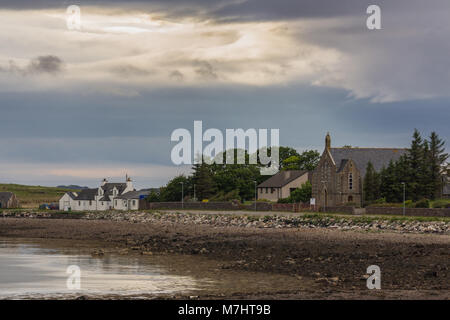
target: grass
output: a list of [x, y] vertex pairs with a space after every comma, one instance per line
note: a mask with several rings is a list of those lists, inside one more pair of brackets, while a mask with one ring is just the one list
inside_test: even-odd
[[15, 184], [0, 184], [0, 192], [4, 192], [6, 191], [14, 193], [17, 197], [22, 208], [38, 208], [41, 203], [47, 203], [58, 202], [61, 197], [68, 191], [78, 191], [74, 190], [54, 187], [34, 186], [23, 185]]
[[440, 221], [445, 222], [450, 222], [450, 217], [432, 217], [410, 216], [388, 215], [370, 215], [358, 216], [346, 214], [334, 213], [308, 213], [303, 215], [304, 217], [314, 219], [332, 218], [337, 219], [342, 219], [351, 220], [354, 222], [369, 223], [375, 221], [402, 222], [402, 221], [407, 222], [411, 221], [422, 222]]

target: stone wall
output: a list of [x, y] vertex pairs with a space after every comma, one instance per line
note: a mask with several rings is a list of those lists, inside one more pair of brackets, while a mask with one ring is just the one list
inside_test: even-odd
[[[450, 208], [405, 208], [405, 216], [424, 216], [445, 217], [450, 217]], [[366, 207], [366, 214], [379, 215], [385, 214], [388, 215], [403, 215], [403, 208], [399, 207]]]

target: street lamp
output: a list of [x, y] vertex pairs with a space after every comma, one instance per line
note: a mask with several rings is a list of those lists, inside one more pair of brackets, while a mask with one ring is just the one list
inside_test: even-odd
[[254, 200], [255, 202], [254, 208], [255, 212], [257, 208], [256, 206], [257, 194], [257, 182], [255, 179], [254, 183], [255, 187], [254, 186], [255, 194]]
[[405, 209], [406, 205], [405, 202], [406, 204], [405, 193], [405, 182], [402, 182], [403, 188], [403, 214], [405, 217]]
[[184, 182], [180, 182], [182, 189], [182, 195], [181, 200], [182, 208], [184, 208]]
[[193, 184], [194, 194], [194, 203], [196, 200], [196, 195], [195, 184]]

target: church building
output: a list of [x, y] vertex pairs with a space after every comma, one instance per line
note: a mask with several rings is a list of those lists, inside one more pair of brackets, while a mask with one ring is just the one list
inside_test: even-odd
[[312, 177], [312, 197], [315, 198], [316, 204], [322, 207], [329, 207], [349, 204], [358, 205], [362, 205], [363, 185], [363, 181], [368, 162], [371, 162], [378, 173], [384, 167], [388, 167], [390, 160], [397, 161], [402, 155], [406, 153], [407, 149], [395, 148], [355, 148], [351, 147], [331, 148], [331, 138], [328, 132], [325, 139], [325, 147], [317, 167], [313, 172]]

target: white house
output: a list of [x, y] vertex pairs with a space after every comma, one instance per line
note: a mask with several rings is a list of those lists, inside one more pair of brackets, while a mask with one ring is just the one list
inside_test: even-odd
[[150, 192], [148, 191], [131, 191], [126, 193], [125, 193], [115, 198], [114, 199], [113, 207], [117, 210], [138, 210], [139, 208], [139, 201], [144, 198], [148, 196]]
[[73, 209], [71, 208], [74, 208], [75, 202], [75, 200], [74, 199], [79, 195], [75, 192], [68, 192], [63, 195], [63, 196], [59, 201], [59, 206], [60, 210], [68, 211]]
[[[77, 211], [101, 211], [114, 209], [123, 210], [135, 210], [139, 208], [139, 198], [142, 194], [129, 194], [131, 192], [136, 192], [133, 186], [131, 178], [127, 177], [125, 183], [109, 183], [105, 178], [99, 188], [83, 189], [79, 193], [69, 192], [62, 197], [59, 202], [61, 208], [66, 211], [70, 210]], [[120, 198], [121, 202], [116, 202], [114, 200], [125, 195], [128, 194], [126, 198]], [[124, 200], [128, 200], [125, 206]], [[114, 206], [117, 203], [117, 208]]]

